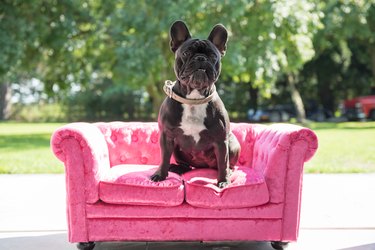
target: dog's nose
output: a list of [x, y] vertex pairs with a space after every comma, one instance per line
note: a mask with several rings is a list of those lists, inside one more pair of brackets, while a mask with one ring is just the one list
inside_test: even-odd
[[195, 58], [195, 60], [200, 61], [205, 61], [208, 59], [206, 57], [201, 55], [197, 55]]

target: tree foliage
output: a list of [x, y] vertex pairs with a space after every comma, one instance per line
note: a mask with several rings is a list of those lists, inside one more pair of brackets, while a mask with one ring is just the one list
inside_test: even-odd
[[[280, 93], [279, 83], [287, 79], [290, 84], [286, 89], [300, 90], [303, 98], [316, 99], [333, 111], [339, 99], [364, 92], [374, 80], [375, 70], [375, 12], [374, 1], [331, 0], [327, 1], [310, 0], [248, 1], [243, 0], [237, 1], [213, 0], [196, 2], [192, 0], [178, 1], [157, 1], [141, 0], [137, 1], [71, 0], [37, 0], [33, 1], [3, 0], [0, 7], [0, 84], [20, 84], [31, 78], [40, 79], [44, 84], [45, 92], [59, 100], [71, 100], [80, 95], [108, 99], [108, 93], [139, 90], [146, 92], [150, 101], [154, 103], [155, 111], [163, 98], [162, 87], [164, 80], [174, 78], [172, 65], [174, 56], [169, 49], [169, 28], [172, 22], [179, 19], [186, 21], [194, 37], [206, 38], [215, 23], [223, 23], [228, 29], [230, 34], [227, 55], [223, 58], [222, 81], [228, 84], [221, 89], [248, 87], [250, 91], [256, 90], [264, 100]], [[250, 98], [243, 93], [241, 104]], [[74, 86], [78, 86], [79, 92], [71, 92]], [[237, 101], [229, 100], [234, 105], [240, 105]], [[144, 94], [136, 98], [145, 98]], [[136, 103], [145, 102], [139, 99]]]
[[313, 98], [331, 112], [335, 111], [340, 101], [349, 98], [356, 96], [370, 94], [371, 88], [375, 83], [375, 1], [343, 1], [331, 0], [320, 2], [320, 8], [324, 12], [321, 21], [323, 26], [314, 37], [314, 49], [316, 54], [313, 59], [306, 63], [301, 73], [303, 82], [303, 88], [306, 89], [307, 97], [311, 99]]

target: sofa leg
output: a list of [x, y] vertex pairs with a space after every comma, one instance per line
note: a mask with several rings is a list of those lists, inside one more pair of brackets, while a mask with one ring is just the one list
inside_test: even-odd
[[274, 249], [281, 250], [286, 249], [288, 246], [289, 242], [276, 241], [272, 241], [271, 244], [271, 245]]
[[79, 242], [81, 243], [77, 243], [77, 248], [80, 250], [90, 250], [94, 249], [95, 245], [95, 243], [93, 242]]

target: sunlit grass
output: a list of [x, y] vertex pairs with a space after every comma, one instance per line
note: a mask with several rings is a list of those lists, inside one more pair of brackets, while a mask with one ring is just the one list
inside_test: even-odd
[[11, 174], [16, 173], [63, 173], [64, 169], [61, 163], [54, 156], [50, 148], [50, 138], [53, 131], [62, 124], [50, 123], [0, 123], [0, 173], [7, 173]]
[[358, 173], [375, 172], [375, 122], [346, 122], [344, 123], [312, 123], [310, 126], [317, 134], [319, 141], [319, 148], [314, 158], [305, 165], [305, 172], [312, 173]]
[[[312, 123], [307, 125], [314, 130], [318, 136], [319, 142], [319, 148], [313, 159], [305, 165], [305, 173], [360, 173], [375, 172], [375, 122], [347, 122], [345, 123]], [[0, 123], [0, 173], [63, 173], [64, 169], [61, 162], [57, 160], [51, 151], [50, 146], [50, 137], [54, 130], [63, 124], [49, 123]]]

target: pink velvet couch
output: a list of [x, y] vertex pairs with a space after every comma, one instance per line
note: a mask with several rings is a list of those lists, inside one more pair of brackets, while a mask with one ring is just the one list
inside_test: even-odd
[[222, 190], [216, 187], [216, 169], [200, 169], [191, 171], [181, 176], [170, 172], [165, 182], [151, 182], [149, 178], [160, 161], [159, 134], [157, 123], [140, 123], [112, 122], [110, 123], [74, 123], [66, 125], [56, 130], [51, 139], [51, 146], [54, 153], [65, 165], [66, 175], [68, 232], [70, 242], [78, 242], [79, 249], [92, 249], [95, 241], [271, 241], [275, 248], [282, 248], [285, 242], [296, 241], [298, 238], [303, 170], [304, 163], [313, 157], [318, 147], [317, 138], [312, 130], [298, 126], [286, 124], [262, 125], [258, 124], [232, 123], [231, 128], [241, 144], [242, 149], [238, 163], [231, 175], [231, 184]]

